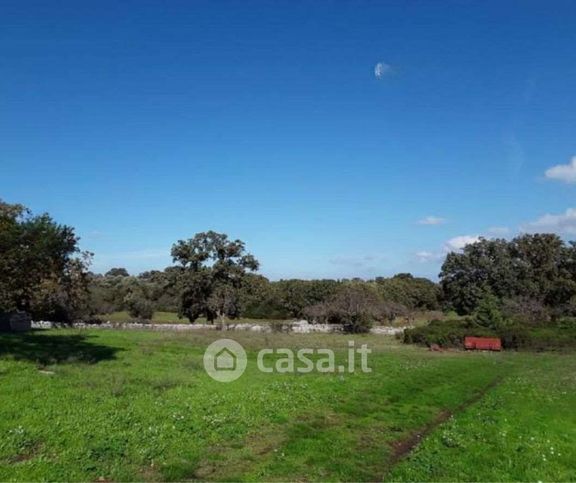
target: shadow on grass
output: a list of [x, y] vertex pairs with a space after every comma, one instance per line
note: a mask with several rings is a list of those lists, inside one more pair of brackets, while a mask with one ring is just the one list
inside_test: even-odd
[[0, 333], [0, 357], [8, 356], [18, 360], [25, 360], [44, 365], [68, 362], [80, 362], [94, 364], [104, 360], [115, 359], [117, 353], [120, 349], [104, 345], [96, 344], [88, 340], [90, 336], [79, 334], [68, 335], [42, 334], [40, 332], [30, 332], [26, 333]]

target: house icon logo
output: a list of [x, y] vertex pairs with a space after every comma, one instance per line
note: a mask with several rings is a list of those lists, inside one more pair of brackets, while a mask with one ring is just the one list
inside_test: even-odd
[[204, 354], [203, 363], [206, 371], [210, 377], [220, 382], [230, 382], [239, 378], [243, 373], [246, 368], [247, 362], [246, 352], [239, 343], [231, 339], [220, 339], [209, 345]]
[[218, 370], [229, 370], [234, 371], [237, 366], [237, 358], [235, 353], [230, 350], [226, 347], [223, 347], [215, 356], [215, 368]]

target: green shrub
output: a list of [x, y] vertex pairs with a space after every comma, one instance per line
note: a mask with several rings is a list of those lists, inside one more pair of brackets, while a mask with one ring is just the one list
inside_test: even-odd
[[459, 348], [463, 347], [465, 336], [495, 336], [492, 330], [479, 326], [467, 319], [464, 320], [449, 320], [445, 321], [437, 320], [432, 321], [429, 325], [404, 330], [404, 342], [429, 346], [433, 344], [437, 344], [442, 347], [455, 348]]
[[516, 324], [507, 326], [504, 324], [497, 328], [488, 328], [477, 325], [473, 319], [440, 321], [432, 321], [429, 325], [405, 330], [403, 339], [405, 343], [417, 344], [429, 346], [433, 344], [448, 348], [463, 348], [465, 336], [488, 337], [500, 337], [504, 349], [535, 350], [559, 350], [576, 348], [576, 321], [566, 318], [561, 326], [529, 327]]
[[273, 333], [286, 333], [290, 332], [291, 327], [290, 323], [287, 323], [281, 320], [273, 320], [270, 322], [270, 326]]
[[342, 328], [345, 333], [355, 334], [364, 333], [368, 333], [373, 325], [373, 319], [367, 314], [361, 314], [363, 313], [352, 316], [345, 317], [342, 321]]
[[130, 316], [138, 319], [147, 320], [152, 320], [154, 313], [154, 307], [152, 303], [148, 300], [142, 298], [136, 297], [128, 297], [126, 303]]
[[568, 329], [576, 329], [576, 317], [562, 317], [556, 320], [556, 324], [559, 328]]
[[345, 333], [368, 333], [374, 321], [384, 318], [384, 306], [376, 291], [368, 286], [354, 283], [344, 285], [336, 295], [327, 301], [307, 307], [304, 311], [304, 314], [308, 320], [318, 323], [341, 324]]
[[504, 319], [501, 311], [500, 302], [496, 297], [490, 294], [486, 294], [479, 302], [473, 316], [475, 323], [482, 327], [492, 329], [496, 329], [504, 325]]
[[576, 348], [576, 327], [567, 328], [557, 327], [547, 327], [527, 328], [516, 326], [501, 331], [498, 335], [502, 340], [503, 347], [507, 349], [518, 349], [542, 351], [545, 350], [555, 350], [572, 349]]

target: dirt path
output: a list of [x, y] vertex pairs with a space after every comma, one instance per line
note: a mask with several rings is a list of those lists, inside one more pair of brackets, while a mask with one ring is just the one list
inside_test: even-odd
[[389, 462], [389, 470], [410, 454], [421, 442], [424, 438], [454, 415], [463, 411], [484, 397], [486, 393], [501, 383], [502, 379], [499, 377], [492, 381], [476, 394], [462, 403], [452, 410], [444, 410], [437, 415], [432, 421], [421, 427], [413, 431], [405, 437], [392, 443], [393, 452]]

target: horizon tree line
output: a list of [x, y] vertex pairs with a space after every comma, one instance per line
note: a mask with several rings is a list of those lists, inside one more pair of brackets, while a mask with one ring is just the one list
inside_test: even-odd
[[525, 234], [511, 240], [483, 238], [460, 251], [449, 253], [442, 266], [439, 284], [407, 273], [370, 280], [283, 280], [272, 282], [257, 273], [259, 263], [241, 240], [232, 240], [226, 234], [210, 231], [198, 233], [188, 240], [177, 240], [170, 253], [174, 264], [163, 270], [151, 270], [132, 277], [124, 267], [116, 267], [101, 275], [88, 272], [92, 254], [79, 248], [79, 239], [72, 228], [55, 222], [48, 214], [34, 215], [23, 206], [0, 201], [0, 312], [27, 311], [34, 317], [59, 321], [70, 321], [126, 309], [134, 318], [151, 319], [155, 311], [175, 312], [192, 322], [202, 317], [211, 322], [247, 316], [253, 318], [307, 318], [311, 320], [349, 324], [351, 332], [361, 330], [374, 321], [386, 321], [418, 311], [454, 310], [461, 315], [473, 314], [489, 298], [494, 298], [503, 309], [525, 318], [552, 318], [563, 315], [576, 315], [576, 242], [565, 242], [555, 234]]

